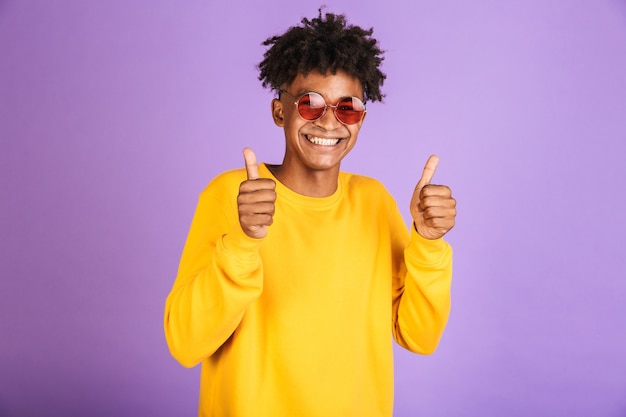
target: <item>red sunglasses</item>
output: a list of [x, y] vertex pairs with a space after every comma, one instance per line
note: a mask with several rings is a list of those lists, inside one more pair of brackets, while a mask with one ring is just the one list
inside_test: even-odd
[[323, 97], [319, 93], [313, 92], [308, 92], [303, 94], [297, 98], [282, 90], [278, 90], [282, 93], [295, 100], [294, 103], [296, 105], [298, 113], [304, 120], [311, 121], [317, 120], [323, 116], [328, 108], [332, 109], [337, 119], [342, 123], [346, 125], [350, 125], [355, 124], [361, 121], [366, 111], [364, 103], [359, 99], [355, 97], [344, 97], [339, 100], [336, 105], [327, 105]]

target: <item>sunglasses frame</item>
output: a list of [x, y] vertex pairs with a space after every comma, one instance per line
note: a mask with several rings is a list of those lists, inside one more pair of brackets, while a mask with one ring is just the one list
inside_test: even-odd
[[[328, 108], [331, 108], [333, 112], [336, 119], [341, 123], [345, 125], [353, 125], [358, 123], [362, 121], [365, 115], [366, 111], [365, 102], [357, 97], [351, 96], [346, 96], [339, 99], [335, 105], [329, 105], [321, 94], [312, 91], [306, 92], [296, 97], [290, 94], [286, 91], [281, 89], [279, 92], [280, 94], [284, 94], [293, 99], [299, 116], [304, 120], [312, 122], [318, 120], [324, 116]], [[309, 94], [316, 95], [320, 97], [324, 103], [324, 108], [321, 114], [317, 118], [311, 119], [305, 118], [300, 111], [299, 102], [302, 98]], [[362, 104], [363, 108], [362, 112], [359, 110], [352, 110], [357, 112], [361, 112], [360, 118], [356, 121], [352, 123], [347, 123], [340, 118], [337, 112], [339, 104], [345, 99], [356, 100]]]

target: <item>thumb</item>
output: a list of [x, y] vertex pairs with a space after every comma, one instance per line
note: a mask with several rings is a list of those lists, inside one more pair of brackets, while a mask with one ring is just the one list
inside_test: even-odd
[[250, 180], [254, 180], [259, 178], [257, 159], [252, 149], [246, 147], [243, 151], [245, 166], [247, 174], [247, 178]]
[[439, 160], [438, 155], [431, 155], [427, 161], [424, 168], [422, 175], [418, 183], [416, 188], [421, 189], [426, 185], [430, 184], [436, 170]]

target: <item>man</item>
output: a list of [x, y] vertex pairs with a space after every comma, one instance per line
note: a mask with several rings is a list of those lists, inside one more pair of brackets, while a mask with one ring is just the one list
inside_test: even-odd
[[182, 256], [178, 275], [165, 306], [165, 333], [172, 355], [186, 367], [202, 363], [199, 416], [294, 416], [301, 417], [360, 416], [391, 416], [393, 403], [392, 334], [397, 343], [412, 351], [426, 354], [435, 350], [446, 323], [450, 308], [451, 250], [442, 237], [454, 226], [455, 202], [448, 187], [430, 184], [438, 159], [433, 156], [428, 160], [411, 199], [412, 226], [407, 229], [392, 197], [377, 180], [340, 171], [340, 163], [355, 145], [366, 114], [363, 102], [383, 99], [380, 89], [385, 77], [379, 69], [383, 54], [369, 31], [347, 24], [343, 15], [321, 15], [264, 42], [269, 48], [260, 66], [260, 80], [279, 94], [272, 102], [272, 119], [284, 132], [286, 148], [282, 165], [258, 164], [252, 149], [244, 149], [245, 169], [232, 170], [215, 178], [201, 195]]

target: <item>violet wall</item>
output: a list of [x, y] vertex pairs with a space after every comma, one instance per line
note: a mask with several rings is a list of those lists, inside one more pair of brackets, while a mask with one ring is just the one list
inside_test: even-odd
[[[448, 237], [455, 250], [454, 306], [449, 325], [437, 353], [423, 358], [396, 348], [396, 416], [458, 417], [575, 416], [626, 417], [626, 4], [624, 0], [344, 1], [327, 2], [329, 11], [346, 13], [350, 21], [373, 29], [386, 52], [386, 102], [371, 104], [358, 144], [343, 168], [381, 179], [394, 195], [408, 220], [409, 197], [429, 153], [439, 153], [441, 160], [435, 182], [450, 184], [459, 203], [458, 224]], [[261, 41], [317, 13], [317, 2], [167, 1], [0, 0], [0, 416], [195, 416], [199, 369], [185, 370], [169, 356], [162, 330], [163, 303], [175, 277], [178, 260], [199, 192], [213, 176], [226, 169], [243, 166], [241, 148], [250, 145], [264, 162], [281, 162], [283, 133], [271, 123], [269, 105], [272, 95], [260, 87], [255, 67], [262, 57]]]

